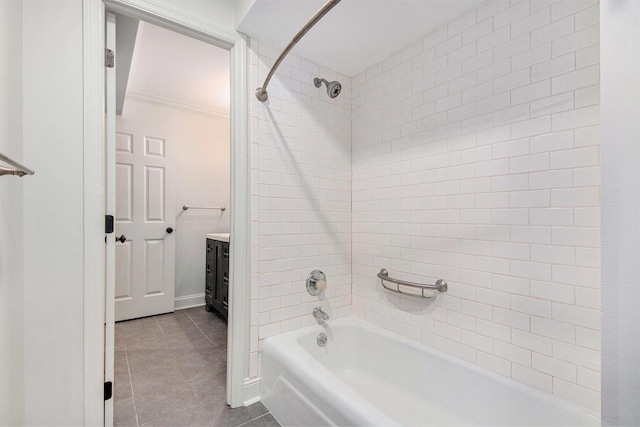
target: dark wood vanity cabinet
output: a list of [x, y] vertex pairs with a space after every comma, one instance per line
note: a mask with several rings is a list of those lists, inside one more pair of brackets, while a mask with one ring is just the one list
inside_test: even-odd
[[228, 315], [228, 300], [229, 278], [229, 243], [222, 241], [207, 238], [206, 243], [206, 266], [205, 307], [207, 311], [215, 310], [227, 320]]

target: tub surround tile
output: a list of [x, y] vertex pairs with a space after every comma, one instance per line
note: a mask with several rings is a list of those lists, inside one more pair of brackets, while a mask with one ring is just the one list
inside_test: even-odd
[[[288, 55], [285, 68], [278, 69], [269, 87], [269, 102], [262, 104], [252, 97], [250, 104], [252, 123], [250, 135], [252, 186], [255, 191], [251, 201], [252, 233], [251, 336], [250, 377], [257, 377], [260, 340], [279, 333], [313, 324], [312, 309], [320, 304], [332, 319], [351, 314], [351, 272], [352, 196], [351, 137], [352, 83], [350, 78], [292, 55]], [[398, 84], [413, 85], [424, 77], [420, 66], [408, 73], [411, 64], [430, 63], [436, 56], [435, 50], [424, 53], [422, 40], [367, 71], [369, 79], [386, 72], [398, 76]], [[252, 86], [258, 87], [271, 65], [275, 50], [253, 38], [250, 42], [252, 72], [250, 76]], [[305, 279], [313, 269], [320, 269], [326, 274], [328, 287], [322, 297], [313, 297], [306, 293]], [[343, 91], [335, 100], [328, 97], [325, 90], [313, 86], [313, 77], [341, 81]], [[420, 130], [420, 121], [385, 131], [380, 137], [380, 143]], [[421, 96], [387, 108], [387, 115], [403, 110], [411, 112], [415, 105], [423, 105]], [[463, 24], [457, 40], [440, 49], [441, 56], [461, 45]], [[446, 31], [432, 38], [435, 45], [448, 38]], [[433, 85], [431, 81], [423, 85], [425, 90]], [[440, 70], [448, 67], [446, 57]]]
[[[597, 1], [492, 1], [476, 8], [351, 79], [292, 55], [275, 74], [267, 104], [251, 99], [251, 267], [251, 346], [249, 377], [258, 377], [260, 339], [312, 324], [311, 309], [320, 303], [333, 319], [352, 313], [376, 324], [552, 394], [599, 414], [600, 309], [599, 304], [600, 196], [599, 21]], [[402, 296], [383, 290], [374, 276], [384, 266], [402, 279], [429, 282], [441, 277], [449, 281], [450, 292], [431, 301]], [[257, 87], [279, 51], [251, 39], [251, 87]], [[309, 298], [304, 287], [305, 276], [316, 267], [324, 270], [330, 280], [326, 298]], [[343, 93], [334, 100], [311, 84], [315, 75], [343, 82]], [[162, 349], [157, 336], [149, 332], [139, 346]], [[179, 325], [166, 325], [167, 334], [179, 330]]]
[[[599, 33], [597, 1], [530, 1], [515, 2], [491, 1], [424, 39], [422, 51], [413, 43], [410, 59], [394, 56], [393, 68], [375, 66], [352, 80], [352, 277], [353, 313], [378, 325], [401, 332], [407, 326], [405, 334], [449, 353], [568, 400], [597, 415], [600, 410], [598, 395], [600, 307], [600, 232]], [[374, 276], [382, 266], [406, 280], [431, 281], [441, 277], [449, 281], [450, 292], [430, 301], [394, 295], [380, 287]], [[372, 94], [382, 80], [391, 90]], [[413, 316], [404, 320], [409, 306]]]

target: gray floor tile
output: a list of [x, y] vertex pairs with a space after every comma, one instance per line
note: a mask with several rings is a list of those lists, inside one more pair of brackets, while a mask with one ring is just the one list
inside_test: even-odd
[[182, 311], [192, 319], [196, 320], [196, 324], [198, 319], [205, 321], [209, 321], [215, 317], [218, 321], [216, 314], [212, 312], [207, 312], [203, 305], [200, 307], [195, 307], [183, 310]]
[[118, 332], [116, 329], [114, 340], [114, 350], [117, 351], [125, 351], [126, 349], [126, 341], [123, 332]]
[[242, 427], [280, 427], [280, 425], [276, 419], [269, 413], [261, 416], [242, 425]]
[[126, 351], [122, 350], [116, 350], [114, 353], [114, 368], [116, 372], [117, 375], [118, 371], [122, 371], [122, 373], [127, 373], [128, 376], [128, 371], [127, 356]]
[[210, 416], [209, 423], [210, 426], [223, 426], [234, 427], [239, 426], [266, 414], [269, 411], [259, 402], [248, 407], [242, 407], [233, 409], [226, 405], [222, 406], [219, 411], [206, 414]]
[[185, 354], [177, 360], [175, 365], [189, 382], [196, 382], [201, 378], [209, 378], [213, 377], [222, 379], [222, 385], [224, 389], [226, 378], [226, 370], [227, 366], [226, 359], [226, 352], [220, 351], [208, 354], [204, 352], [208, 350], [198, 349]]
[[198, 349], [196, 348], [215, 349], [214, 344], [198, 329], [180, 334], [171, 335], [166, 338], [168, 348], [175, 349]]
[[131, 399], [133, 397], [132, 392], [131, 384], [128, 377], [121, 377], [115, 376], [113, 383], [113, 392], [114, 402]]
[[132, 374], [132, 380], [133, 396], [137, 402], [143, 399], [156, 399], [160, 396], [168, 396], [180, 394], [184, 394], [191, 395], [191, 389], [184, 375], [176, 368], [169, 368], [164, 373], [156, 374], [151, 374], [147, 373], [139, 374]]
[[176, 335], [198, 333], [202, 334], [198, 326], [189, 319], [185, 320], [187, 321], [167, 322], [160, 324], [160, 328], [162, 331], [165, 337], [170, 337]]
[[261, 403], [246, 407], [231, 409], [226, 403], [226, 357], [227, 323], [214, 313], [205, 312], [204, 307], [196, 307], [169, 314], [117, 323], [115, 328], [117, 347], [115, 366], [114, 392], [115, 396], [114, 426], [223, 426], [236, 427], [241, 425], [256, 426], [279, 426]]
[[176, 396], [175, 398], [165, 401], [152, 401], [141, 404], [136, 403], [136, 407], [138, 419], [140, 425], [160, 425], [173, 426], [206, 425], [208, 421], [205, 415], [193, 401], [184, 396]]
[[139, 373], [143, 373], [147, 371], [161, 372], [173, 366], [178, 356], [178, 351], [174, 350], [129, 350], [127, 353], [129, 367], [132, 377]]
[[125, 342], [127, 351], [138, 350], [162, 350], [170, 348], [165, 337], [158, 327], [157, 331], [151, 332], [145, 332], [136, 336], [132, 335], [125, 338]]
[[120, 325], [118, 329], [123, 332], [125, 339], [133, 336], [137, 336], [143, 333], [153, 333], [159, 330], [159, 327], [155, 318], [153, 317], [149, 317], [145, 318], [137, 319], [121, 322], [116, 325]]
[[195, 399], [204, 413], [212, 416], [220, 414], [224, 409], [228, 407], [226, 403], [226, 391], [225, 384], [227, 382], [214, 374], [192, 378], [188, 381], [189, 385], [195, 396]]
[[127, 359], [125, 351], [115, 351], [114, 370], [114, 378], [113, 382], [114, 392], [114, 400], [115, 402], [123, 400], [127, 400], [132, 398], [131, 382], [129, 374]]
[[123, 400], [114, 402], [114, 426], [119, 426], [134, 427], [138, 425], [136, 417], [136, 410], [134, 404], [133, 399]]
[[171, 427], [188, 426], [193, 427], [208, 426], [209, 421], [205, 415], [201, 413], [193, 411], [189, 409], [178, 410], [171, 413], [162, 418], [146, 424], [141, 424], [141, 426], [148, 427]]

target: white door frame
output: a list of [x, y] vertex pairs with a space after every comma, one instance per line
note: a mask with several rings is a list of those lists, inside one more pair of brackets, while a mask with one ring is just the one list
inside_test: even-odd
[[104, 188], [104, 92], [105, 88], [104, 71], [104, 37], [105, 19], [104, 6], [100, 0], [83, 0], [82, 6], [83, 20], [83, 77], [84, 81], [83, 98], [83, 157], [84, 257], [84, 425], [95, 426], [104, 424], [104, 416], [105, 322], [105, 254], [104, 233], [105, 229]]
[[250, 186], [248, 120], [248, 57], [246, 40], [241, 34], [221, 27], [216, 24], [157, 3], [152, 0], [104, 0], [83, 0], [84, 142], [85, 295], [84, 299], [85, 315], [85, 425], [102, 425], [104, 409], [103, 401], [104, 349], [104, 231], [104, 77], [103, 60], [105, 5], [109, 10], [134, 16], [229, 50], [231, 59], [231, 231], [230, 300], [227, 377], [227, 402], [234, 408], [256, 400], [258, 394], [257, 383], [249, 380], [249, 322], [250, 258]]

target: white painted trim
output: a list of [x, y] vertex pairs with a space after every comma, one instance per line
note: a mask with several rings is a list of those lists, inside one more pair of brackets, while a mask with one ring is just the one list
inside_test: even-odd
[[244, 394], [245, 396], [244, 406], [249, 406], [260, 401], [260, 377], [256, 377], [245, 380], [244, 388], [245, 390]]
[[248, 60], [248, 50], [246, 40], [240, 35], [231, 51], [231, 190], [230, 205], [231, 218], [230, 265], [230, 283], [229, 296], [230, 300], [228, 340], [227, 371], [228, 384], [227, 391], [227, 402], [233, 407], [242, 406], [245, 401], [244, 381], [249, 371], [249, 312], [251, 276], [250, 257], [250, 150], [248, 127], [249, 123]]
[[214, 22], [209, 21], [197, 16], [191, 15], [154, 0], [105, 0], [108, 9], [115, 12], [120, 12], [178, 32], [204, 41], [226, 49], [231, 49], [241, 37], [239, 33], [221, 27]]
[[640, 153], [637, 145], [640, 138], [640, 87], [637, 82], [640, 71], [640, 30], [638, 26], [640, 4], [637, 0], [623, 1], [604, 0], [600, 2], [601, 143], [600, 147], [601, 171], [601, 264], [602, 316], [601, 405], [603, 426], [640, 425], [640, 323], [640, 290], [638, 286], [640, 279], [638, 238], [640, 234], [640, 193], [638, 189]]
[[[104, 153], [105, 159], [104, 163], [105, 167], [104, 175], [105, 179], [105, 214], [116, 217], [116, 111], [117, 107], [116, 80], [116, 70], [105, 68], [105, 121], [104, 126], [105, 132]], [[104, 283], [105, 289], [105, 333], [105, 365], [104, 382], [111, 381], [115, 384], [115, 306], [116, 244], [115, 239], [107, 238], [105, 244], [105, 279]], [[116, 16], [109, 12], [105, 17], [105, 47], [116, 51]], [[104, 403], [104, 424], [109, 427], [113, 425], [114, 415], [114, 399], [110, 399]]]
[[83, 100], [83, 157], [83, 175], [84, 193], [83, 197], [84, 257], [83, 265], [84, 271], [84, 425], [91, 426], [104, 425], [104, 321], [105, 317], [104, 282], [105, 273], [104, 224], [104, 148], [102, 143], [104, 134], [104, 73], [103, 69], [104, 51], [104, 6], [100, 0], [82, 0], [83, 18], [83, 77], [84, 81]]
[[174, 302], [174, 309], [178, 310], [201, 306], [205, 305], [205, 293], [196, 294], [190, 295], [185, 296], [175, 297]]
[[234, 284], [230, 289], [230, 310], [228, 334], [227, 377], [227, 402], [233, 407], [242, 406], [246, 400], [244, 382], [245, 378], [249, 371], [249, 298], [250, 276], [250, 183], [248, 131], [249, 121], [248, 98], [248, 53], [246, 40], [241, 34], [218, 26], [213, 22], [206, 21], [152, 0], [105, 0], [108, 9], [130, 15], [218, 46], [230, 50], [231, 58], [231, 181], [232, 188], [230, 208], [231, 216], [231, 247], [230, 282]]
[[229, 119], [230, 115], [229, 112], [194, 104], [179, 101], [171, 99], [135, 92], [128, 92], [125, 96], [125, 106], [127, 99], [130, 99], [150, 104], [161, 105], [161, 106], [187, 112], [194, 113], [210, 117], [212, 116]]

